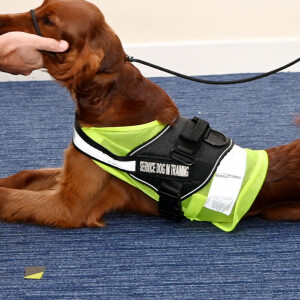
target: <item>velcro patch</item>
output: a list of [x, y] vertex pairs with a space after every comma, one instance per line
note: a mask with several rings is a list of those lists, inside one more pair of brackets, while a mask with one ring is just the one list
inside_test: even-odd
[[185, 179], [189, 178], [190, 174], [190, 166], [171, 163], [167, 162], [157, 161], [144, 160], [140, 160], [137, 165], [137, 172], [144, 175], [149, 175], [161, 177], [180, 178]]

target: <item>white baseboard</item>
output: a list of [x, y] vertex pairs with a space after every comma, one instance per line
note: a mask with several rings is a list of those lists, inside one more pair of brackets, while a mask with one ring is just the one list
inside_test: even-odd
[[[133, 44], [123, 45], [128, 55], [162, 66], [169, 69], [189, 75], [211, 75], [241, 73], [253, 73], [269, 71], [297, 59], [300, 55], [299, 51], [300, 47], [300, 39], [249, 40], [227, 41], [193, 42], [181, 42], [138, 44]], [[50, 80], [50, 76], [43, 71], [36, 71], [28, 76], [15, 76], [0, 72], [0, 81]], [[151, 77], [166, 76], [170, 75], [139, 64], [135, 64], [142, 72], [144, 76]], [[300, 72], [300, 62], [286, 71], [290, 72]]]

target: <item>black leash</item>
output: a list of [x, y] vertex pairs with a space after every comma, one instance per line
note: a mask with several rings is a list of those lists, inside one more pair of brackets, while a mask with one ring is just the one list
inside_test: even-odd
[[[281, 67], [266, 73], [265, 73], [248, 78], [236, 80], [224, 81], [213, 81], [189, 76], [170, 70], [153, 64], [139, 59], [135, 59], [135, 58], [131, 56], [127, 56], [127, 61], [139, 63], [159, 70], [188, 80], [196, 82], [205, 84], [218, 85], [228, 85], [239, 84], [256, 80], [266, 77], [281, 71], [299, 62], [300, 58], [297, 59]], [[39, 36], [43, 36], [40, 30], [34, 10], [30, 10], [30, 12], [32, 19], [36, 32]], [[56, 55], [56, 53], [48, 51], [42, 51], [54, 56]]]
[[300, 61], [300, 57], [297, 59], [283, 66], [268, 72], [251, 77], [242, 79], [225, 81], [215, 81], [198, 78], [192, 77], [161, 67], [153, 64], [139, 59], [135, 59], [135, 58], [131, 56], [127, 56], [127, 61], [139, 63], [159, 70], [188, 80], [200, 83], [214, 85], [229, 85], [245, 83], [263, 78], [279, 72], [299, 62]]

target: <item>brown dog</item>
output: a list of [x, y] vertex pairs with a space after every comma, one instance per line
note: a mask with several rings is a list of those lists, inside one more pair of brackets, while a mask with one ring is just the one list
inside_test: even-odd
[[[128, 61], [119, 39], [106, 23], [102, 14], [96, 6], [83, 0], [45, 0], [43, 4], [35, 10], [38, 25], [43, 36], [67, 40], [71, 50], [60, 54], [43, 53], [44, 64], [51, 76], [68, 89], [76, 103], [77, 118], [81, 127], [114, 127], [139, 125], [156, 120], [163, 124], [175, 124], [179, 116], [178, 109], [166, 93], [159, 87], [146, 78]], [[122, 210], [151, 215], [159, 215], [158, 203], [142, 192], [98, 167], [90, 158], [80, 152], [71, 144], [65, 152], [65, 160], [62, 169], [51, 169], [24, 171], [12, 176], [0, 180], [0, 219], [9, 222], [32, 222], [37, 224], [69, 228], [86, 226], [93, 227], [104, 227], [102, 218], [105, 213], [114, 210]], [[290, 144], [266, 150], [269, 158], [269, 166], [264, 183], [255, 201], [245, 216], [260, 215], [269, 220], [300, 220], [300, 139]], [[28, 12], [23, 14], [9, 15], [0, 15], [0, 34], [12, 31], [21, 31], [36, 34], [31, 14]]]

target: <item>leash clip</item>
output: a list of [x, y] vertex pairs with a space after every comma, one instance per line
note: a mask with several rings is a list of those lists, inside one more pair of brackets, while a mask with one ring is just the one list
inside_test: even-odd
[[131, 56], [126, 55], [126, 61], [130, 62], [134, 62], [134, 58], [135, 57]]

